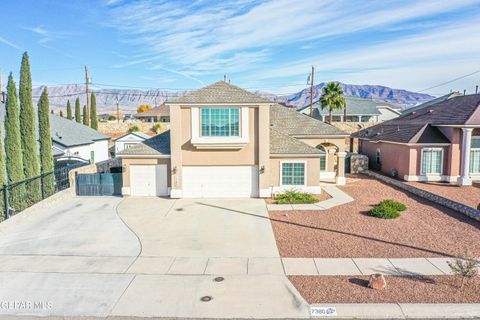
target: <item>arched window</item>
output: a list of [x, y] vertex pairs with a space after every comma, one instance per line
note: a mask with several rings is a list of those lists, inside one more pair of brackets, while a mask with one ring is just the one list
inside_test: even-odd
[[325, 153], [321, 155], [320, 160], [320, 171], [325, 173], [327, 165], [326, 163], [327, 153], [327, 149], [322, 145], [318, 145], [316, 148], [325, 152]]

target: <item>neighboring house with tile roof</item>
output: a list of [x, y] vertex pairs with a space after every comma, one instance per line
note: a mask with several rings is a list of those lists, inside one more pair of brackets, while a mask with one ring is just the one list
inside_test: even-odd
[[139, 143], [151, 138], [151, 136], [146, 134], [142, 132], [129, 132], [115, 139], [114, 140], [114, 153], [116, 154], [126, 149], [128, 149], [134, 146]]
[[140, 113], [134, 114], [133, 117], [145, 122], [170, 122], [170, 115], [169, 108], [164, 102], [162, 105], [153, 108]]
[[[333, 122], [374, 122], [374, 123], [386, 121], [397, 117], [401, 114], [400, 110], [400, 106], [383, 102], [379, 102], [354, 96], [345, 96], [346, 104], [346, 110], [333, 110]], [[314, 101], [313, 117], [324, 122], [328, 121], [329, 112], [328, 109], [323, 109], [317, 100], [315, 103]], [[310, 112], [310, 105], [308, 105], [299, 109], [300, 113], [309, 114]]]
[[[275, 193], [290, 189], [294, 189], [315, 193], [321, 193], [320, 184], [321, 174], [331, 170], [332, 177], [335, 177], [335, 153], [344, 157], [346, 133], [332, 126], [282, 106], [228, 83], [222, 81], [189, 93], [166, 104], [170, 111], [171, 123], [170, 130], [135, 145], [118, 153], [123, 163], [123, 186], [122, 193], [126, 195], [168, 195], [173, 198], [192, 197], [268, 197]], [[343, 161], [339, 161], [340, 183], [343, 183]]]
[[[52, 152], [56, 163], [61, 162], [90, 162], [95, 163], [109, 159], [108, 146], [109, 137], [95, 130], [77, 122], [56, 115], [50, 114], [50, 122], [52, 141]], [[4, 122], [5, 108], [4, 104], [0, 103], [0, 114], [3, 136], [4, 130]]]
[[480, 180], [480, 94], [474, 95], [456, 95], [443, 99], [438, 99], [437, 103], [425, 105], [420, 108], [412, 108], [397, 118], [360, 131], [352, 136], [359, 141], [359, 151], [369, 156], [371, 167], [376, 168], [389, 175], [393, 174], [407, 181], [444, 181], [461, 185], [469, 185], [474, 180]]

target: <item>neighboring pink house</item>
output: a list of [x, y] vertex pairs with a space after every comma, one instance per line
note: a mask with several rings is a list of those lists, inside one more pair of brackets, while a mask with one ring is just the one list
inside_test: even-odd
[[370, 160], [370, 168], [379, 170], [386, 174], [396, 176], [407, 181], [444, 181], [461, 185], [471, 185], [472, 181], [480, 180], [480, 94], [453, 97], [447, 100], [407, 112], [397, 118], [360, 131], [354, 134], [353, 138], [358, 140], [359, 152], [368, 156]]

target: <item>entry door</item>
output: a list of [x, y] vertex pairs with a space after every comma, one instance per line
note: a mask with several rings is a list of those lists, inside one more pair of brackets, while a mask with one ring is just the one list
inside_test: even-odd
[[167, 179], [167, 165], [131, 165], [130, 168], [130, 180], [131, 196], [162, 196], [168, 194]]

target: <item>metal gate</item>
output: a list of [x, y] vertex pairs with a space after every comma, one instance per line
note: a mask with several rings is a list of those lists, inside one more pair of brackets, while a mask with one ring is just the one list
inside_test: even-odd
[[122, 181], [122, 173], [95, 173], [93, 174], [77, 174], [76, 179], [76, 194], [79, 196], [106, 196], [121, 195]]
[[350, 174], [351, 172], [351, 154], [349, 153], [348, 152], [345, 158], [345, 172], [346, 174]]

